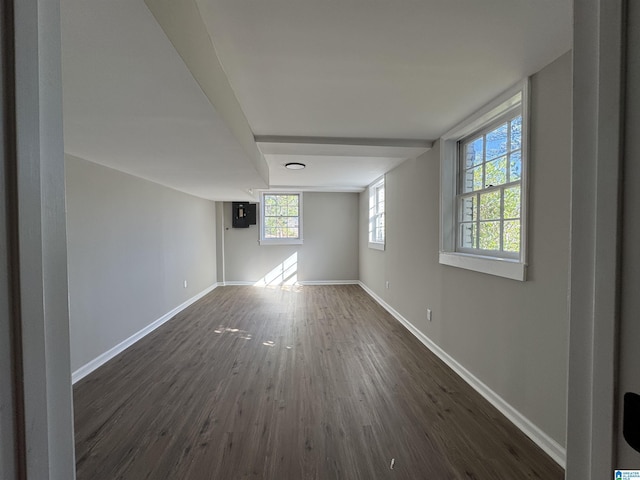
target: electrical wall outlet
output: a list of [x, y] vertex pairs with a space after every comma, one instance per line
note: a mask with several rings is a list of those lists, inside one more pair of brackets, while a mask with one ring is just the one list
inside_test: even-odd
[[187, 280], [184, 280], [183, 284], [183, 288], [187, 288], [188, 285]]

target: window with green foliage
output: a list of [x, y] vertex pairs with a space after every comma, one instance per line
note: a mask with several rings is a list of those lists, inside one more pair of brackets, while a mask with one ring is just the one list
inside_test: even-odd
[[510, 115], [482, 131], [468, 137], [459, 142], [459, 176], [457, 201], [458, 207], [457, 250], [465, 252], [473, 252], [498, 253], [502, 256], [518, 258], [521, 246], [521, 217], [522, 115], [519, 113]]
[[299, 193], [263, 193], [261, 205], [261, 244], [273, 244], [302, 243], [302, 195]]
[[527, 224], [529, 80], [525, 78], [440, 137], [440, 234], [439, 263], [521, 281], [526, 280], [527, 258]]

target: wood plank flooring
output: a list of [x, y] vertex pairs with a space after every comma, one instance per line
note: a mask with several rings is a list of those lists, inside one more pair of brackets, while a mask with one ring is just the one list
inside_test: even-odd
[[334, 479], [357, 480], [391, 479], [560, 480], [565, 473], [532, 442], [429, 351], [357, 285], [280, 288], [220, 287], [74, 386], [77, 480], [135, 480]]

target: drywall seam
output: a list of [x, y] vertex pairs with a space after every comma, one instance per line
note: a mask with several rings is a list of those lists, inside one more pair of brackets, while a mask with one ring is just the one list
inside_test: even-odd
[[219, 284], [214, 284], [186, 301], [139, 331], [78, 369], [72, 373], [72, 383], [74, 384], [98, 368], [159, 327], [179, 313], [215, 289]]
[[359, 285], [377, 302], [397, 320], [401, 323], [419, 340], [465, 381], [504, 415], [553, 459], [557, 463], [564, 468], [566, 464], [566, 449], [544, 432], [464, 367], [432, 341], [423, 333], [368, 287], [360, 281]]

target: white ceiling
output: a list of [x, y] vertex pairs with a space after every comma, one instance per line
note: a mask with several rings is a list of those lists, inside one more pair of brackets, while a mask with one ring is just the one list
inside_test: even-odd
[[[324, 143], [315, 143], [316, 136], [311, 138], [295, 137], [291, 138], [281, 137], [256, 137], [258, 146], [263, 153], [269, 166], [271, 187], [275, 189], [295, 188], [306, 191], [344, 191], [357, 192], [362, 191], [364, 186], [368, 185], [409, 158], [416, 158], [431, 148], [431, 142], [414, 142], [410, 145], [405, 142], [384, 141], [385, 145], [375, 142], [358, 139], [353, 139], [352, 144], [346, 144], [345, 139], [322, 139]], [[290, 162], [303, 163], [307, 167], [303, 170], [290, 170], [285, 167]]]
[[61, 0], [62, 57], [63, 61], [63, 104], [65, 153], [126, 172], [200, 197], [212, 199], [248, 199], [248, 189], [265, 188], [266, 184], [220, 114], [211, 104], [142, 0]]
[[[428, 150], [433, 140], [518, 80], [537, 71], [571, 48], [571, 0], [183, 0], [179, 3], [161, 0], [133, 0], [61, 0], [62, 26], [65, 151], [69, 154], [112, 167], [195, 195], [217, 200], [246, 200], [250, 189], [270, 187], [356, 191], [406, 159]], [[230, 87], [217, 90], [207, 78], [207, 68], [225, 73]], [[183, 39], [195, 36], [194, 16], [206, 32], [195, 53], [193, 45]], [[246, 137], [255, 135], [264, 158], [251, 158]], [[303, 161], [308, 167], [295, 173], [282, 168], [287, 161]], [[191, 23], [172, 21], [180, 10], [192, 9]], [[237, 96], [237, 111], [230, 110], [221, 97]], [[269, 165], [269, 180], [260, 171], [260, 161]], [[244, 120], [246, 132], [236, 128]]]
[[525, 76], [535, 72], [570, 49], [572, 33], [571, 24], [572, 0], [197, 0], [219, 57], [255, 134], [299, 136], [434, 139]]

